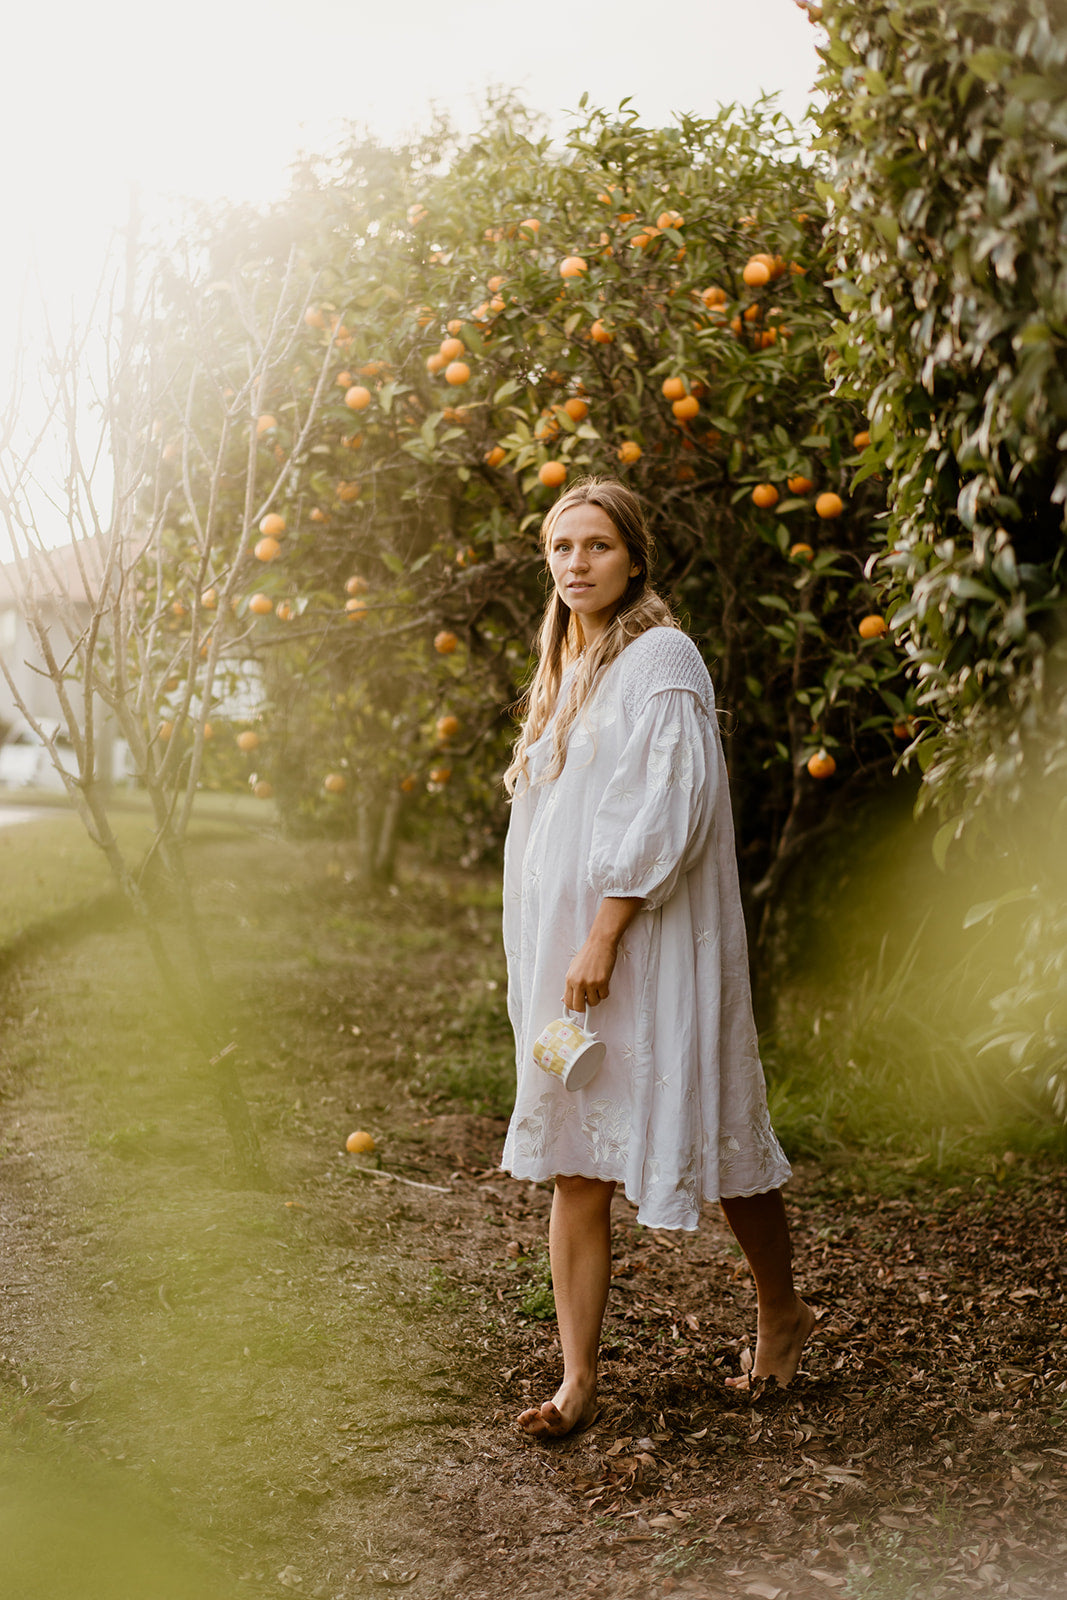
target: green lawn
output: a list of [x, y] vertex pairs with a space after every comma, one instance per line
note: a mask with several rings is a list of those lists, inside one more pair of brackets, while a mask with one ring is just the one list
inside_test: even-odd
[[[65, 915], [83, 909], [112, 889], [113, 881], [107, 861], [74, 812], [62, 810], [62, 797], [32, 793], [6, 794], [0, 799], [0, 809], [40, 808], [40, 819], [0, 826], [0, 952]], [[189, 833], [192, 845], [225, 832], [259, 831], [273, 822], [273, 809], [243, 796], [210, 795], [200, 802]], [[151, 840], [152, 828], [146, 796], [134, 793], [118, 798], [110, 813], [115, 833], [131, 864], [137, 864]]]

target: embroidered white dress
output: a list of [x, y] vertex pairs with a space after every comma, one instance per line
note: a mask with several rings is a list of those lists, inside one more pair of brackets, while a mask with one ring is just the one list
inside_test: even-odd
[[[550, 755], [551, 727], [529, 750], [530, 783], [513, 797], [504, 868], [504, 941], [508, 970], [508, 1004], [517, 1044], [517, 1097], [500, 1165], [517, 1178], [540, 1181], [559, 1173], [618, 1181], [648, 1227], [695, 1229], [702, 1200], [762, 1193], [783, 1184], [791, 1170], [770, 1124], [752, 1009], [726, 772], [708, 673], [694, 643], [680, 630], [655, 627], [631, 642], [607, 670], [572, 728], [564, 770], [553, 782], [538, 782]], [[561, 1014], [565, 973], [605, 896], [642, 898], [645, 904], [623, 937], [607, 1000], [590, 1010], [590, 1026], [608, 1047], [605, 1063], [585, 1091], [569, 1092], [534, 1063], [531, 1046], [546, 1024]]]

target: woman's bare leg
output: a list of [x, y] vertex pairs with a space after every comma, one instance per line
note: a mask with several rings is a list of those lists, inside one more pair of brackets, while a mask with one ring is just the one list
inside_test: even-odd
[[599, 1341], [609, 1288], [611, 1267], [610, 1208], [615, 1184], [581, 1177], [556, 1176], [549, 1239], [554, 1297], [564, 1364], [563, 1381], [553, 1398], [519, 1415], [518, 1427], [535, 1437], [562, 1436], [591, 1418], [595, 1411]]
[[781, 1191], [777, 1190], [746, 1197], [722, 1198], [720, 1204], [728, 1222], [751, 1267], [756, 1284], [758, 1307], [757, 1351], [751, 1374], [725, 1380], [731, 1387], [746, 1389], [751, 1379], [775, 1377], [783, 1387], [794, 1378], [805, 1345], [815, 1325], [815, 1315], [795, 1291], [792, 1270], [792, 1249]]

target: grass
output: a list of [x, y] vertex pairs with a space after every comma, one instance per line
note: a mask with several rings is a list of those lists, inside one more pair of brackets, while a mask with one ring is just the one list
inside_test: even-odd
[[[7, 791], [0, 798], [0, 808], [41, 808], [41, 818], [0, 827], [0, 953], [76, 911], [81, 912], [115, 892], [114, 881], [103, 853], [90, 839], [78, 815], [64, 808], [61, 796]], [[189, 833], [193, 845], [227, 832], [232, 833], [264, 822], [263, 807], [243, 796], [210, 796], [199, 804]], [[109, 813], [120, 847], [135, 866], [152, 840], [152, 824], [146, 795], [132, 791], [119, 794]]]
[[980, 1055], [974, 1041], [976, 1021], [989, 1013], [989, 1000], [1012, 979], [1015, 949], [1008, 926], [966, 926], [967, 908], [1004, 890], [1006, 863], [958, 861], [946, 874], [936, 871], [929, 851], [929, 830], [897, 806], [864, 811], [836, 843], [833, 858], [809, 864], [792, 887], [792, 974], [778, 995], [777, 1026], [762, 1040], [773, 1123], [789, 1154], [847, 1166], [878, 1186], [894, 1187], [928, 1178], [991, 1176], [999, 1183], [1020, 1156], [1067, 1158], [1067, 1134], [1032, 1081], [992, 1055]]

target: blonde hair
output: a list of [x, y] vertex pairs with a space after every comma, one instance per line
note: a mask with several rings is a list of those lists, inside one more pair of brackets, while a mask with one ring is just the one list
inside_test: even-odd
[[541, 781], [554, 781], [565, 766], [568, 739], [576, 718], [604, 672], [632, 640], [654, 626], [679, 627], [669, 607], [650, 587], [649, 574], [654, 555], [653, 540], [639, 500], [631, 490], [614, 480], [591, 477], [572, 485], [552, 506], [541, 525], [541, 546], [547, 558], [556, 524], [565, 511], [582, 503], [596, 506], [606, 512], [639, 572], [631, 577], [610, 622], [600, 639], [586, 650], [580, 621], [554, 589], [550, 593], [538, 632], [536, 646], [538, 662], [532, 681], [517, 710], [523, 721], [503, 783], [508, 793], [513, 794], [521, 779], [529, 782], [527, 751], [546, 729], [555, 709], [565, 668], [573, 661], [578, 661], [566, 698], [554, 723], [551, 755]]

